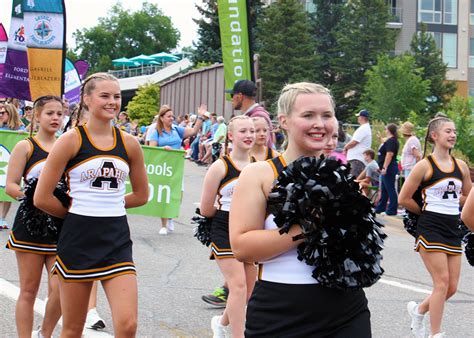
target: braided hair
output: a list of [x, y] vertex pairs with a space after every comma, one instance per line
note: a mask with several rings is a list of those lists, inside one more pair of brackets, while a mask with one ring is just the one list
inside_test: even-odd
[[437, 131], [442, 124], [450, 122], [453, 123], [453, 121], [447, 117], [443, 116], [438, 116], [440, 117], [436, 117], [429, 121], [425, 138], [425, 142], [424, 146], [423, 157], [426, 157], [427, 153], [427, 144], [430, 143], [434, 144], [434, 141], [431, 136], [432, 133]]

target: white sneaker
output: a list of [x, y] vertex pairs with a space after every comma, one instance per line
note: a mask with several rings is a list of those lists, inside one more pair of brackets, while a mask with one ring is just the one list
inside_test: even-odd
[[86, 323], [85, 327], [90, 329], [97, 330], [101, 330], [105, 328], [106, 326], [104, 321], [99, 315], [96, 309], [97, 308], [93, 308], [89, 310], [87, 314]]
[[167, 235], [168, 233], [168, 231], [166, 227], [162, 227], [159, 232], [160, 235]]
[[173, 232], [174, 230], [174, 223], [172, 219], [168, 219], [167, 226], [168, 233], [169, 232]]
[[213, 334], [213, 338], [223, 338], [230, 337], [229, 330], [229, 326], [225, 326], [221, 324], [221, 320], [222, 316], [213, 316], [211, 322], [211, 327]]
[[35, 338], [44, 338], [44, 337], [41, 333], [41, 326], [39, 326], [37, 330], [33, 330], [32, 332], [32, 336], [30, 337]]
[[411, 331], [412, 335], [416, 338], [424, 338], [425, 336], [426, 330], [424, 321], [425, 317], [425, 315], [421, 314], [419, 314], [418, 309], [418, 305], [415, 301], [410, 301], [407, 305], [407, 310], [411, 318]]
[[434, 335], [430, 335], [429, 338], [445, 338], [446, 336], [444, 332], [440, 332]]

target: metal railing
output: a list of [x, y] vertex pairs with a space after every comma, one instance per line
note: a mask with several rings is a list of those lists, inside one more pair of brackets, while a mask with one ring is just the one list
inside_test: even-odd
[[110, 70], [107, 72], [118, 78], [125, 78], [141, 76], [146, 75], [150, 75], [155, 73], [167, 66], [157, 65], [148, 65], [146, 66], [134, 68], [127, 68], [119, 70]]

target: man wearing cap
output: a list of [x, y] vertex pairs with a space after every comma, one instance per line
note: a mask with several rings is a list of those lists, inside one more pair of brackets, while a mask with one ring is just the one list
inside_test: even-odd
[[414, 130], [415, 129], [413, 124], [407, 121], [400, 126], [400, 131], [404, 138], [406, 138], [406, 142], [403, 148], [402, 152], [401, 161], [401, 166], [403, 171], [403, 177], [406, 179], [413, 168], [417, 162], [421, 160], [422, 155], [422, 151], [421, 144], [419, 140], [415, 135]]
[[273, 148], [273, 143], [271, 135], [272, 128], [272, 124], [269, 113], [260, 105], [255, 101], [256, 93], [257, 90], [254, 82], [249, 80], [240, 80], [235, 82], [233, 89], [225, 91], [230, 94], [232, 99], [232, 105], [234, 109], [239, 110], [245, 115], [251, 117], [263, 117], [267, 121], [270, 131], [267, 142], [268, 147]]
[[369, 112], [363, 108], [356, 116], [358, 117], [358, 122], [360, 125], [356, 130], [353, 135], [351, 141], [344, 146], [344, 150], [346, 154], [347, 159], [351, 166], [351, 173], [354, 177], [358, 177], [364, 169], [366, 165], [364, 158], [364, 151], [371, 148], [372, 138], [372, 134], [370, 125], [369, 120]]

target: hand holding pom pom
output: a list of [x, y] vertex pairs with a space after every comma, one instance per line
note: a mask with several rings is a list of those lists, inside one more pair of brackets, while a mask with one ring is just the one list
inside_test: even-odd
[[382, 257], [381, 252], [385, 235], [381, 229], [382, 225], [375, 220], [371, 202], [359, 192], [359, 186], [349, 174], [349, 167], [334, 159], [303, 157], [290, 164], [280, 175], [268, 199], [268, 212], [275, 215], [275, 222], [280, 229], [280, 233], [288, 232], [292, 224], [300, 224], [303, 233], [293, 239], [301, 239], [305, 241], [298, 246], [298, 258], [315, 267], [312, 275], [320, 284], [328, 287], [342, 289], [367, 287], [374, 284], [384, 272], [380, 265]]
[[473, 232], [469, 232], [464, 236], [463, 241], [465, 243], [465, 247], [464, 249], [466, 257], [470, 265], [474, 267], [474, 234]]
[[211, 244], [211, 232], [212, 218], [203, 217], [200, 212], [200, 208], [197, 208], [196, 211], [197, 216], [192, 217], [192, 223], [197, 224], [195, 228], [194, 229], [194, 237], [196, 237], [203, 245], [208, 246]]

